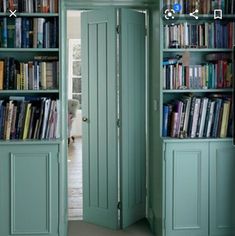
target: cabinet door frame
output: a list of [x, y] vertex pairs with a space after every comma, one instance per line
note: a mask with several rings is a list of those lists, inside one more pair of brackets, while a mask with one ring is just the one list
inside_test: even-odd
[[227, 142], [211, 142], [209, 146], [210, 148], [210, 185], [210, 197], [209, 201], [210, 205], [210, 220], [209, 224], [210, 232], [210, 236], [230, 236], [235, 235], [235, 192], [234, 188], [228, 187], [234, 185], [235, 173], [235, 148], [232, 143], [232, 140]]
[[[165, 160], [165, 211], [165, 234], [168, 236], [203, 236], [208, 235], [208, 143], [166, 143]], [[187, 164], [186, 168], [182, 168], [182, 164]], [[188, 217], [184, 216], [188, 213]], [[181, 195], [182, 192], [186, 195]], [[188, 202], [188, 205], [184, 205]]]
[[59, 236], [59, 163], [59, 144], [42, 145], [28, 144], [19, 144], [19, 143], [13, 146], [12, 144], [6, 145], [1, 144], [0, 173], [1, 173], [0, 186], [1, 191], [0, 196], [0, 204], [3, 209], [0, 215], [0, 235], [10, 236], [11, 235], [37, 235], [39, 234], [55, 236]]

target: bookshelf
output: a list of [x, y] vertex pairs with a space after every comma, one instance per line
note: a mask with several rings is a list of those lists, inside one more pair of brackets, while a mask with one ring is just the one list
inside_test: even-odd
[[[202, 113], [195, 119], [194, 104], [190, 104], [190, 108], [185, 118], [185, 104], [182, 98], [187, 96], [200, 98], [200, 103], [204, 97], [211, 97], [215, 95], [220, 95], [222, 99], [229, 100], [229, 115], [226, 113], [226, 118], [221, 122], [223, 111], [223, 105], [218, 109], [220, 118], [218, 120], [215, 115], [212, 119], [213, 124], [220, 122], [215, 133], [220, 137], [218, 129], [222, 128], [222, 124], [226, 119], [226, 124], [223, 129], [226, 129], [226, 139], [227, 137], [227, 130], [231, 129], [231, 123], [232, 119], [228, 120], [228, 116], [232, 117], [232, 78], [232, 60], [227, 59], [231, 56], [233, 42], [234, 28], [234, 16], [225, 14], [223, 20], [214, 20], [213, 14], [200, 15], [198, 20], [185, 14], [174, 17], [174, 21], [165, 19], [163, 15], [161, 20], [160, 29], [162, 36], [160, 42], [161, 53], [160, 78], [159, 84], [160, 88], [160, 106], [165, 108], [160, 119], [162, 130], [161, 137], [184, 138], [190, 138], [190, 133], [195, 125], [198, 133], [198, 128], [207, 129], [203, 123], [206, 120], [201, 120]], [[186, 135], [180, 135], [180, 131], [185, 123], [190, 122], [191, 119], [193, 123], [186, 124], [187, 128]], [[175, 102], [177, 100], [183, 103], [182, 111]], [[170, 134], [170, 129], [176, 129], [176, 134]], [[165, 9], [163, 1], [160, 7]], [[206, 118], [210, 114], [203, 109], [206, 114]], [[177, 115], [174, 122], [172, 115]], [[210, 134], [214, 127], [211, 127], [209, 132]], [[198, 105], [201, 110], [202, 104]], [[169, 4], [170, 0], [165, 2]], [[224, 34], [228, 36], [221, 37]], [[215, 130], [217, 125], [214, 125]], [[208, 137], [208, 140], [213, 137]], [[176, 125], [174, 123], [181, 123]], [[188, 132], [188, 125], [190, 130]]]
[[[59, 63], [61, 54], [59, 45], [60, 29], [60, 9], [59, 5], [51, 13], [50, 6], [61, 3], [57, 0], [39, 1], [35, 0], [23, 1], [5, 1], [0, 1], [0, 122], [0, 157], [1, 175], [0, 188], [5, 190], [0, 193], [2, 210], [0, 214], [0, 235], [10, 235], [14, 234], [33, 235], [37, 234], [50, 235], [58, 235], [60, 214], [59, 189], [60, 154], [62, 149], [61, 128], [61, 99], [62, 95], [60, 70]], [[29, 11], [24, 11], [21, 4], [32, 4]], [[17, 10], [16, 17], [10, 17], [9, 9]], [[40, 10], [40, 4], [49, 4], [44, 9]], [[1, 4], [7, 4], [4, 12]], [[12, 6], [8, 5], [14, 2], [16, 5]], [[52, 27], [56, 28], [48, 33]], [[28, 219], [32, 219], [29, 226]], [[35, 11], [36, 2], [38, 7]], [[37, 209], [34, 207], [37, 202]], [[17, 27], [16, 22], [20, 23]]]
[[[210, 98], [216, 95], [227, 97], [231, 97], [233, 90], [232, 86], [207, 86], [204, 88], [195, 83], [190, 88], [188, 83], [181, 88], [175, 84], [166, 88], [164, 73], [163, 62], [167, 58], [172, 59], [179, 55], [182, 56], [181, 62], [187, 66], [198, 66], [207, 64], [208, 55], [223, 55], [227, 58], [232, 56], [232, 47], [222, 47], [218, 48], [209, 46], [187, 45], [183, 47], [178, 46], [177, 42], [171, 45], [177, 48], [165, 47], [166, 43], [165, 28], [166, 25], [178, 25], [186, 23], [189, 25], [195, 25], [214, 22], [212, 11], [199, 13], [199, 21], [187, 15], [195, 10], [195, 4], [208, 4], [213, 2], [200, 0], [182, 1], [160, 0], [158, 7], [159, 15], [153, 14], [152, 18], [155, 23], [152, 27], [154, 33], [150, 40], [154, 49], [151, 54], [155, 68], [151, 70], [152, 78], [150, 85], [150, 98], [153, 103], [150, 107], [150, 164], [153, 168], [150, 179], [154, 179], [153, 184], [155, 190], [152, 194], [153, 204], [150, 206], [149, 215], [150, 222], [157, 235], [172, 236], [205, 235], [234, 235], [234, 223], [228, 220], [235, 216], [232, 211], [233, 201], [232, 193], [233, 185], [232, 186], [235, 170], [235, 150], [232, 144], [232, 137], [228, 133], [222, 138], [217, 136], [199, 137], [194, 133], [193, 137], [190, 135], [164, 135], [164, 114], [163, 106], [166, 104], [173, 104], [185, 97], [190, 96], [202, 99], [206, 97]], [[187, 3], [193, 8], [182, 14], [176, 16], [174, 20], [165, 20], [164, 15], [165, 3]], [[222, 22], [229, 23], [233, 23], [235, 18], [231, 11], [228, 15], [225, 11]], [[226, 2], [226, 8], [230, 4], [234, 4], [234, 1], [213, 1], [215, 3]], [[179, 82], [189, 82], [188, 77], [186, 77]], [[219, 193], [223, 193], [223, 199], [219, 197]], [[179, 40], [185, 42], [180, 35]], [[230, 100], [230, 109], [232, 106], [232, 100]], [[226, 226], [222, 229], [220, 225]], [[226, 203], [222, 200], [226, 198]], [[196, 78], [202, 78], [198, 75]], [[173, 71], [177, 74], [178, 71]]]
[[[58, 126], [60, 117], [59, 110], [59, 101], [59, 16], [58, 9], [51, 12], [36, 12], [35, 6], [29, 13], [25, 12], [17, 13], [17, 17], [13, 18], [6, 12], [0, 13], [0, 27], [1, 31], [0, 56], [0, 81], [1, 117], [0, 132], [9, 133], [0, 136], [3, 142], [8, 140], [15, 139], [14, 132], [20, 132], [16, 137], [23, 140], [30, 139], [31, 141], [39, 139], [48, 139], [49, 143], [51, 139], [60, 137]], [[18, 97], [27, 99], [21, 102], [26, 114], [22, 114], [21, 105], [14, 101]], [[22, 128], [18, 131], [18, 127], [17, 120], [20, 116], [23, 120]], [[49, 110], [45, 107], [45, 103], [40, 104], [40, 100], [47, 98]], [[8, 106], [10, 100], [13, 100], [14, 105], [10, 109]], [[27, 108], [24, 108], [24, 104], [28, 104], [31, 106], [27, 114]], [[7, 122], [7, 118], [10, 122], [8, 131], [6, 130]], [[13, 9], [19, 10], [19, 3]], [[46, 137], [41, 133], [47, 132]], [[30, 135], [30, 133], [37, 133], [37, 135]], [[56, 102], [55, 108], [51, 106]], [[50, 3], [58, 0], [51, 0]], [[34, 113], [40, 113], [36, 116]], [[11, 109], [15, 110], [12, 113]], [[53, 126], [53, 131], [50, 130]], [[26, 132], [28, 134], [22, 135]], [[41, 11], [39, 8], [37, 11]]]

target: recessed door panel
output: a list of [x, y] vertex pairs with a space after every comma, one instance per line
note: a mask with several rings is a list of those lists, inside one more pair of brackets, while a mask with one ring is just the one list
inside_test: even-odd
[[133, 10], [121, 9], [120, 12], [120, 93], [120, 108], [121, 126], [120, 133], [121, 177], [122, 224], [124, 228], [144, 217], [145, 217], [146, 207], [146, 125], [145, 121], [146, 113], [145, 107], [146, 102], [145, 83], [146, 83], [145, 76], [145, 14]]
[[166, 213], [166, 235], [173, 236], [189, 236], [187, 235], [197, 236], [208, 235], [208, 153], [208, 144], [198, 143], [195, 144], [187, 143], [166, 144]]
[[99, 10], [82, 13], [81, 17], [82, 21], [82, 83], [83, 105], [83, 174], [84, 220], [93, 223], [116, 229], [118, 226], [118, 215], [117, 204], [118, 200], [117, 157], [117, 101], [116, 70], [116, 9], [108, 9], [107, 11], [103, 10]]
[[9, 146], [1, 146], [0, 169], [1, 176], [0, 181], [0, 199], [1, 212], [5, 213], [0, 215], [0, 235], [10, 236], [11, 235], [27, 235], [31, 236], [40, 235], [57, 236], [59, 227], [58, 222], [58, 208], [59, 210], [58, 193], [59, 185], [58, 180], [59, 176], [58, 173], [59, 169], [58, 160], [58, 145], [52, 146], [48, 145], [42, 146], [37, 146], [31, 145], [27, 146], [23, 145], [19, 146], [16, 145], [9, 150]]

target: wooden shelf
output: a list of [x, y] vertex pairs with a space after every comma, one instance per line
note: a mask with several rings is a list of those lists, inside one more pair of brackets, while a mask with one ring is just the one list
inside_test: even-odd
[[[16, 12], [15, 15], [16, 13], [17, 17], [57, 17], [60, 15], [57, 13], [24, 13]], [[9, 17], [10, 15], [11, 14], [7, 12], [5, 13], [1, 12], [0, 15], [0, 17]]]
[[0, 52], [17, 52], [15, 53], [20, 52], [59, 52], [59, 49], [57, 48], [0, 48]]
[[0, 146], [3, 145], [20, 145], [24, 144], [31, 145], [46, 145], [59, 144], [63, 141], [60, 139], [54, 139], [48, 140], [50, 139], [46, 140], [44, 139], [42, 140], [0, 140]]
[[228, 93], [234, 92], [233, 91], [232, 87], [230, 90], [230, 88], [228, 89], [188, 89], [182, 90], [184, 89], [180, 90], [181, 89], [173, 90], [162, 90], [164, 94], [165, 93], [219, 93], [223, 92]]
[[182, 139], [178, 138], [164, 137], [161, 138], [163, 142], [181, 142], [179, 143], [186, 142], [206, 142], [204, 141], [209, 142], [231, 142], [234, 140], [231, 138], [186, 138]]
[[49, 94], [59, 93], [59, 90], [55, 89], [56, 90], [0, 90], [0, 94], [46, 94], [44, 93]]
[[171, 52], [169, 53], [176, 52], [187, 52], [185, 51], [191, 52], [195, 52], [200, 53], [205, 52], [203, 53], [212, 52], [221, 52], [225, 53], [224, 52], [228, 53], [233, 51], [233, 49], [223, 48], [169, 48], [161, 50], [164, 52]]

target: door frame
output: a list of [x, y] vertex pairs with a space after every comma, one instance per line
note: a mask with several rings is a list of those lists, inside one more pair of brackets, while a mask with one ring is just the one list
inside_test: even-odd
[[68, 93], [68, 84], [66, 79], [67, 77], [68, 66], [67, 65], [68, 53], [67, 46], [68, 48], [67, 37], [67, 13], [69, 10], [76, 11], [102, 9], [105, 7], [107, 8], [111, 7], [122, 8], [127, 8], [141, 10], [146, 11], [147, 34], [146, 47], [146, 116], [146, 186], [147, 190], [146, 192], [147, 196], [146, 201], [146, 215], [148, 218], [148, 212], [150, 199], [149, 180], [149, 169], [148, 165], [149, 161], [149, 108], [149, 80], [150, 76], [149, 71], [150, 62], [149, 44], [150, 46], [149, 37], [149, 12], [151, 8], [155, 6], [155, 2], [147, 4], [143, 2], [135, 3], [132, 1], [128, 1], [120, 3], [120, 1], [109, 3], [107, 0], [107, 3], [97, 2], [81, 1], [69, 0], [71, 1], [61, 0], [61, 6], [59, 11], [60, 17], [60, 30], [60, 63], [61, 73], [60, 98], [62, 106], [61, 109], [62, 116], [61, 119], [65, 122], [62, 122], [62, 144], [60, 148], [61, 158], [61, 163], [59, 169], [59, 214], [59, 235], [63, 236], [67, 235], [68, 223], [68, 206], [67, 199], [68, 201], [67, 181], [68, 177], [67, 168], [67, 156], [68, 152], [67, 139], [68, 107], [67, 103]]

